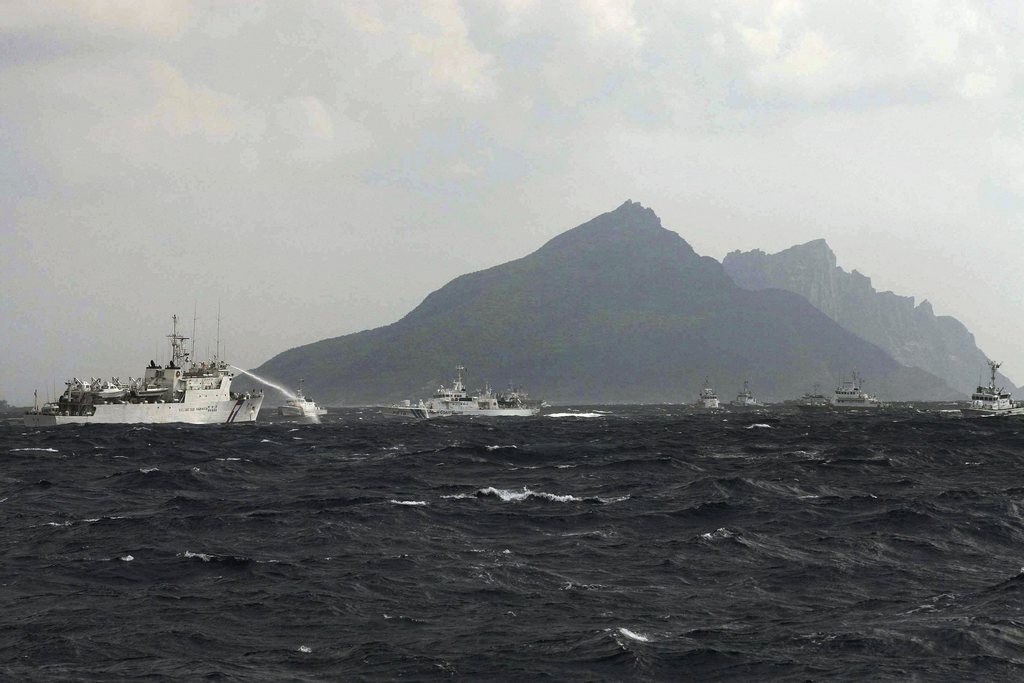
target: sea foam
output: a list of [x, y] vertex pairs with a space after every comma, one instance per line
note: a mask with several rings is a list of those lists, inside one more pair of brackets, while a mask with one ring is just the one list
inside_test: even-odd
[[620, 634], [626, 637], [639, 642], [649, 642], [649, 637], [643, 634], [637, 633], [621, 626], [618, 630]]

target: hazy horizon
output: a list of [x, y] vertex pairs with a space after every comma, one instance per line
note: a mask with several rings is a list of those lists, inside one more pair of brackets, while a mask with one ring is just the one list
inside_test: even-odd
[[936, 314], [958, 317], [1013, 380], [1024, 381], [1024, 273], [1017, 256], [1024, 251], [1024, 126], [1021, 122], [1024, 8], [1010, 2], [813, 3], [799, 1], [646, 3], [612, 0], [558, 4], [513, 0], [478, 3], [430, 0], [409, 7], [356, 2], [310, 5], [192, 2], [15, 2], [0, 4], [0, 151], [0, 222], [6, 242], [0, 257], [5, 352], [0, 361], [0, 397], [21, 405], [70, 377], [138, 375], [149, 358], [164, 360], [172, 312], [191, 337], [193, 306], [197, 306], [197, 356], [213, 348], [219, 304], [224, 359], [249, 369], [290, 347], [392, 323], [455, 276], [525, 256], [556, 235], [632, 199], [652, 209], [700, 253], [720, 260], [733, 249], [777, 251], [815, 239], [826, 238], [843, 269], [868, 275], [877, 289], [932, 302]]

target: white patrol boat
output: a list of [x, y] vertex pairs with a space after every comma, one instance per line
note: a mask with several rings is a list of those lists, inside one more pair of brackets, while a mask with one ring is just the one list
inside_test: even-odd
[[75, 378], [66, 382], [66, 390], [56, 401], [35, 407], [24, 416], [25, 426], [38, 427], [71, 424], [95, 424], [137, 423], [147, 424], [180, 423], [202, 424], [252, 422], [256, 420], [263, 400], [263, 391], [240, 393], [230, 392], [231, 383], [236, 374], [232, 367], [219, 359], [210, 362], [192, 363], [182, 343], [189, 338], [177, 334], [177, 316], [172, 316], [171, 359], [165, 367], [151, 361], [141, 378], [129, 378], [127, 383], [113, 377], [110, 382], [93, 379], [86, 381]]
[[704, 385], [699, 395], [697, 403], [695, 404], [698, 408], [709, 409], [720, 409], [720, 400], [711, 387], [708, 379], [706, 377]]
[[743, 408], [764, 407], [763, 403], [754, 397], [749, 388], [749, 381], [745, 380], [742, 391], [737, 395], [736, 399], [731, 402], [730, 406], [737, 408]]
[[990, 382], [987, 387], [978, 386], [972, 395], [970, 405], [961, 408], [961, 413], [968, 417], [988, 417], [1024, 415], [1024, 407], [1012, 401], [1010, 392], [996, 386], [996, 371], [1002, 364], [992, 361], [988, 361], [991, 371]]
[[477, 395], [467, 393], [462, 375], [464, 366], [456, 366], [457, 376], [450, 388], [442, 385], [429, 400], [413, 403], [407, 400], [395, 405], [386, 407], [386, 411], [392, 414], [409, 415], [424, 419], [453, 416], [508, 417], [530, 417], [538, 414], [541, 406], [528, 402], [526, 392], [512, 389], [495, 395], [488, 386]]
[[850, 380], [842, 379], [837, 387], [831, 400], [831, 408], [841, 410], [870, 410], [882, 407], [881, 401], [876, 397], [868, 394], [861, 389], [861, 379], [855, 371]]
[[286, 403], [278, 408], [278, 414], [281, 416], [297, 418], [300, 422], [320, 423], [320, 417], [327, 414], [327, 409], [318, 406], [312, 399], [305, 397], [302, 387], [304, 380], [300, 379], [294, 398], [290, 398]]

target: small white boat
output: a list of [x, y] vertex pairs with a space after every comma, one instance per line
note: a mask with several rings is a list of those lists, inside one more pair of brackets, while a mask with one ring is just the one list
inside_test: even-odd
[[111, 401], [123, 398], [127, 394], [127, 389], [114, 381], [103, 381], [92, 379], [90, 392], [93, 398], [105, 401]]
[[278, 414], [282, 416], [296, 418], [303, 422], [316, 423], [320, 423], [320, 417], [327, 414], [327, 410], [319, 406], [311, 399], [305, 397], [302, 387], [304, 380], [300, 379], [299, 386], [296, 390], [295, 397], [290, 399], [283, 405], [278, 408]]

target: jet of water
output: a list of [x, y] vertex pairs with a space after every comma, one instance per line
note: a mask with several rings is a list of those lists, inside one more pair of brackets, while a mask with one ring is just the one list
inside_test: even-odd
[[242, 373], [251, 377], [261, 383], [275, 389], [290, 399], [297, 399], [297, 396], [285, 388], [253, 373], [237, 366], [231, 365], [232, 368], [234, 368]]

